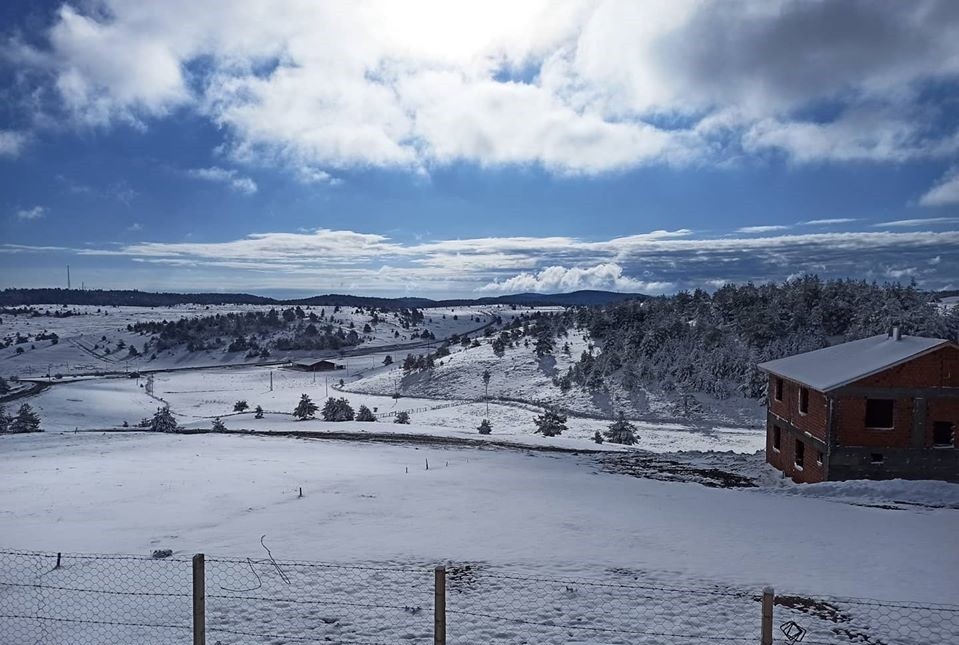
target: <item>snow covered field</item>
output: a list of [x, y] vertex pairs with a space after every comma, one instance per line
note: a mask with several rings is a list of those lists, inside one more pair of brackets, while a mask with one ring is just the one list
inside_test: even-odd
[[[154, 376], [154, 394], [163, 401], [146, 396], [144, 380], [124, 378], [94, 379], [58, 384], [29, 400], [41, 415], [45, 430], [61, 431], [116, 428], [127, 422], [130, 426], [153, 414], [159, 405], [167, 402], [181, 425], [188, 428], [209, 428], [214, 417], [220, 416], [227, 428], [264, 431], [415, 432], [432, 435], [483, 438], [475, 431], [486, 410], [485, 403], [456, 400], [402, 398], [335, 390], [339, 376], [349, 380], [348, 389], [367, 371], [389, 373], [398, 369], [384, 371], [381, 354], [346, 360], [349, 369], [326, 374], [265, 367], [242, 367], [162, 373]], [[754, 428], [714, 427], [636, 422], [639, 438], [635, 448], [654, 452], [699, 451], [730, 451], [750, 454], [764, 447], [765, 433]], [[542, 411], [536, 407], [491, 403], [488, 411], [494, 430], [489, 439], [545, 444], [569, 448], [618, 450], [623, 447], [609, 444], [598, 446], [592, 442], [593, 433], [607, 429], [608, 420], [569, 417], [569, 430], [559, 438], [545, 438], [534, 434], [533, 418]], [[382, 415], [403, 410], [410, 411], [412, 426], [393, 425], [390, 415], [373, 424], [356, 422], [326, 423], [319, 420], [295, 421], [290, 414], [304, 392], [321, 406], [327, 395], [347, 398], [355, 410], [362, 404]], [[232, 408], [237, 400], [246, 400], [251, 410], [236, 416]], [[254, 419], [252, 409], [259, 405], [267, 412], [262, 419]]]
[[[0, 376], [34, 377], [58, 373], [66, 375], [99, 371], [152, 370], [183, 367], [258, 362], [247, 358], [243, 352], [188, 352], [184, 349], [160, 353], [153, 361], [147, 356], [132, 358], [116, 347], [118, 342], [139, 347], [148, 337], [127, 331], [127, 325], [139, 322], [171, 320], [284, 308], [260, 305], [182, 305], [171, 307], [116, 307], [72, 306], [65, 309], [78, 314], [66, 317], [17, 315], [3, 314], [0, 318], [0, 337], [29, 336], [31, 341], [0, 349]], [[488, 323], [493, 312], [507, 320], [518, 312], [502, 306], [485, 307], [460, 307], [423, 310], [424, 321], [420, 328], [429, 330], [438, 338], [464, 333]], [[392, 313], [382, 314], [382, 322], [375, 326], [363, 348], [400, 344], [415, 344], [418, 339], [410, 339], [408, 330], [401, 327]], [[308, 312], [333, 316], [346, 327], [352, 322], [358, 330], [372, 319], [368, 313], [357, 313], [352, 307], [343, 307], [334, 314], [333, 307], [303, 307]], [[275, 353], [269, 361], [291, 360], [317, 355], [317, 352], [292, 351]], [[55, 345], [49, 340], [32, 340], [35, 335], [42, 332], [58, 334], [60, 340]], [[64, 309], [54, 305], [37, 305], [34, 309], [50, 313]], [[25, 350], [18, 355], [17, 348]]]
[[[189, 554], [205, 551], [211, 559], [209, 580], [220, 588], [246, 587], [252, 574], [272, 599], [263, 605], [240, 598], [210, 601], [211, 626], [274, 635], [264, 641], [211, 631], [221, 643], [300, 642], [305, 631], [318, 642], [429, 642], [432, 565], [450, 563], [451, 612], [459, 633], [451, 632], [452, 643], [635, 643], [634, 631], [695, 634], [694, 643], [720, 632], [725, 639], [755, 640], [756, 593], [765, 583], [798, 597], [851, 596], [933, 603], [959, 597], [959, 552], [951, 548], [959, 527], [959, 485], [936, 482], [849, 482], [794, 486], [763, 465], [764, 431], [754, 427], [636, 421], [639, 443], [629, 447], [591, 441], [610, 421], [572, 414], [561, 437], [535, 435], [536, 402], [551, 401], [586, 413], [619, 408], [624, 400], [599, 401], [577, 388], [558, 400], [553, 380], [588, 344], [570, 334], [571, 351], [541, 361], [522, 343], [498, 359], [487, 342], [468, 349], [458, 346], [429, 374], [402, 375], [405, 348], [387, 347], [384, 332], [382, 349], [340, 359], [347, 369], [315, 374], [277, 366], [229, 364], [202, 368], [204, 357], [169, 357], [158, 364], [196, 368], [153, 374], [153, 396], [147, 394], [146, 378], [92, 377], [60, 380], [25, 400], [40, 413], [44, 434], [0, 436], [0, 576], [23, 576], [30, 585], [46, 557], [3, 554], [3, 550], [148, 554], [155, 549], [172, 548], [175, 557], [163, 566], [149, 560], [119, 561], [154, 572], [140, 581], [150, 593], [168, 583], [174, 598], [189, 584]], [[61, 343], [15, 356], [0, 354], [0, 374], [14, 364], [45, 372], [55, 352], [82, 352], [91, 366], [117, 372], [122, 364], [83, 351], [102, 331], [103, 316], [62, 318]], [[304, 392], [321, 406], [327, 396], [346, 397], [355, 410], [364, 404], [380, 416], [378, 423], [297, 421], [290, 414]], [[917, 644], [924, 641], [880, 639], [888, 632], [859, 632], [835, 641], [835, 606], [848, 627], [847, 606], [832, 603], [797, 612], [816, 642], [884, 642]], [[134, 425], [167, 404], [181, 427], [208, 430], [218, 416], [229, 430], [253, 430], [258, 435], [174, 434], [95, 431]], [[169, 637], [134, 628], [91, 642], [179, 643], [187, 612], [173, 601], [150, 607], [152, 620], [177, 626]], [[115, 577], [116, 560], [81, 560], [56, 574], [63, 587], [135, 583]], [[336, 563], [342, 570], [291, 564], [299, 597], [286, 600], [292, 589], [263, 558], [262, 535], [277, 559]], [[709, 488], [682, 474], [695, 468], [733, 473], [759, 485], [753, 488]], [[477, 312], [433, 312], [437, 337], [476, 325]], [[73, 592], [47, 590], [43, 606], [64, 616], [84, 614]], [[492, 435], [478, 435], [477, 424], [487, 413], [481, 375], [485, 368], [493, 374], [489, 394], [506, 400], [489, 402]], [[60, 643], [84, 640], [72, 625], [47, 624], [42, 633]], [[30, 616], [37, 611], [33, 590], [1, 596]], [[134, 610], [122, 602], [99, 599], [117, 617]], [[343, 609], [361, 600], [380, 607], [375, 612]], [[299, 603], [331, 603], [340, 609], [301, 609]], [[35, 621], [16, 623], [33, 643]], [[410, 425], [391, 423], [398, 411], [410, 412]], [[319, 437], [266, 436], [286, 432], [318, 433]], [[641, 402], [654, 412], [667, 403], [648, 398]], [[21, 639], [0, 636], [0, 645], [20, 645]], [[239, 399], [250, 405], [245, 413], [232, 412]], [[264, 419], [254, 419], [256, 405], [265, 409]], [[533, 622], [503, 622], [504, 615]], [[692, 642], [663, 637], [652, 642]]]
[[276, 558], [337, 561], [472, 562], [523, 566], [544, 574], [586, 575], [595, 565], [666, 572], [675, 583], [702, 584], [706, 581], [757, 587], [767, 583], [797, 593], [852, 595], [933, 602], [955, 597], [959, 552], [950, 548], [959, 527], [959, 511], [952, 509], [889, 510], [839, 503], [810, 494], [782, 495], [763, 489], [713, 489], [693, 484], [668, 483], [601, 472], [588, 455], [530, 453], [500, 449], [485, 450], [216, 435], [46, 434], [0, 438], [4, 539], [6, 547], [52, 551], [146, 553], [154, 549], [258, 557], [264, 533]]

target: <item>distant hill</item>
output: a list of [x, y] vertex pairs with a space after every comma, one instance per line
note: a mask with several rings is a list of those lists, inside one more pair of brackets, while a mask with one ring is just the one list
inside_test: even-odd
[[194, 304], [206, 305], [237, 304], [324, 306], [379, 307], [389, 309], [500, 304], [530, 306], [592, 306], [610, 304], [632, 299], [641, 299], [649, 297], [643, 294], [588, 290], [557, 294], [523, 293], [473, 299], [452, 299], [438, 300], [414, 297], [386, 298], [336, 294], [329, 294], [297, 299], [280, 299], [240, 293], [158, 293], [135, 290], [22, 289], [12, 288], [0, 291], [0, 306], [17, 306], [46, 304], [108, 306], [136, 306], [149, 307]]

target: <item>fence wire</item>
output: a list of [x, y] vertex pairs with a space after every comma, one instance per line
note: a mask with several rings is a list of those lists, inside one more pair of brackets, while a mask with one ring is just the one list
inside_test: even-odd
[[80, 555], [0, 551], [0, 645], [30, 645], [146, 643], [153, 645], [178, 645], [191, 640], [192, 574], [190, 560], [176, 557], [161, 559], [134, 556]]
[[431, 567], [357, 566], [306, 562], [276, 561], [271, 558], [251, 559], [206, 558], [206, 596], [208, 641], [225, 645], [245, 643], [337, 643], [350, 644], [397, 643], [432, 643], [433, 621], [433, 571]]
[[497, 567], [466, 565], [448, 567], [448, 642], [460, 645], [483, 642], [530, 644], [602, 643], [612, 645], [643, 643], [698, 644], [703, 643], [756, 644], [759, 631], [760, 597], [745, 591], [714, 587], [690, 589], [637, 579], [636, 571], [599, 569], [601, 576], [594, 579], [571, 578], [567, 579], [514, 575]]
[[[526, 575], [529, 570], [476, 563], [446, 565], [446, 642], [457, 645], [487, 643], [551, 645], [563, 643], [672, 645], [758, 643], [761, 621], [762, 591], [716, 585], [674, 586], [666, 575], [625, 569], [597, 568], [587, 578]], [[267, 549], [265, 558], [205, 558], [205, 618], [207, 643], [223, 645], [272, 645], [306, 643], [356, 645], [433, 643], [434, 567], [381, 563], [362, 565], [275, 560]], [[171, 645], [191, 642], [193, 626], [193, 558], [45, 553], [0, 550], [0, 645]], [[774, 597], [773, 642], [779, 645], [925, 645], [959, 642], [959, 606], [780, 593]]]
[[774, 642], [789, 645], [800, 643], [807, 645], [847, 645], [851, 643], [867, 645], [925, 645], [959, 643], [959, 606], [933, 603], [891, 602], [858, 598], [827, 596], [808, 597], [800, 595], [776, 594], [774, 601]]

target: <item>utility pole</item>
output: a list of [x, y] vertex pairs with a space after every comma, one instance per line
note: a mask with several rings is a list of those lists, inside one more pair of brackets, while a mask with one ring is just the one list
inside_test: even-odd
[[69, 264], [68, 264], [66, 268], [67, 268], [67, 275], [68, 287], [67, 285], [68, 291], [71, 287], [70, 266]]
[[273, 371], [271, 368], [270, 375], [270, 390], [272, 393], [273, 389]]
[[328, 376], [325, 376], [325, 398], [329, 399], [328, 386]]

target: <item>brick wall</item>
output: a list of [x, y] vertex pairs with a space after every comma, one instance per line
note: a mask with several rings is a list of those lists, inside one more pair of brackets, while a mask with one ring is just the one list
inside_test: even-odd
[[770, 375], [768, 388], [769, 411], [787, 421], [795, 427], [814, 436], [826, 441], [826, 431], [828, 420], [828, 406], [826, 397], [820, 392], [809, 389], [809, 398], [808, 413], [802, 415], [799, 411], [799, 397], [800, 385], [783, 378], [783, 400], [778, 402], [775, 398], [775, 388], [777, 376]]
[[[894, 426], [891, 430], [867, 429], [865, 423], [866, 396], [840, 397], [837, 402], [838, 422], [837, 441], [843, 446], [907, 448], [911, 445], [915, 401], [909, 397], [895, 399]], [[959, 350], [951, 346], [939, 350], [858, 381], [852, 387], [906, 388], [959, 387]], [[959, 399], [933, 399], [929, 398], [923, 432], [923, 447], [931, 448], [933, 444], [933, 425], [935, 421], [951, 421], [959, 430]]]
[[[802, 436], [791, 429], [770, 412], [767, 417], [766, 461], [795, 481], [802, 483], [812, 483], [824, 481], [825, 473], [823, 465], [816, 463], [819, 452], [817, 447], [805, 439], [804, 464], [802, 468], [797, 467], [795, 463], [796, 453], [796, 439], [803, 440]], [[773, 445], [774, 427], [780, 426], [780, 449], [776, 450]]]

